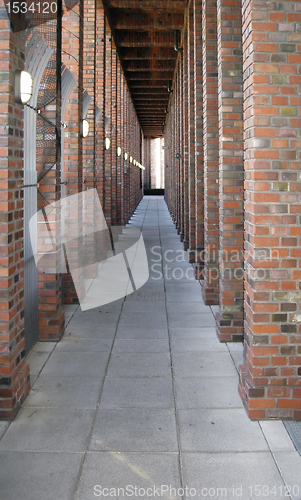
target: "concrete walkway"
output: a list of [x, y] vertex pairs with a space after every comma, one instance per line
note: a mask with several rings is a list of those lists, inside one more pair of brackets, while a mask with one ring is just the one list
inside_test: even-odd
[[78, 307], [66, 308], [68, 324], [64, 338], [58, 344], [38, 343], [29, 356], [33, 387], [32, 392], [13, 423], [0, 422], [0, 500], [87, 500], [99, 498], [230, 498], [301, 499], [301, 460], [281, 421], [252, 422], [247, 418], [237, 391], [238, 379], [237, 366], [241, 362], [242, 348], [237, 344], [219, 344], [215, 332], [213, 311], [202, 302], [200, 284], [194, 280], [163, 198], [144, 197], [130, 224], [142, 228], [151, 268], [150, 280], [139, 290], [122, 300], [85, 312]]

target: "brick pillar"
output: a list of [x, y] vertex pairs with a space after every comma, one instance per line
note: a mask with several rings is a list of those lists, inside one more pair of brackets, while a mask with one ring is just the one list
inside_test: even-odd
[[109, 121], [105, 131], [105, 136], [111, 140], [111, 149], [105, 150], [104, 181], [104, 204], [103, 208], [107, 224], [110, 228], [112, 221], [112, 124], [113, 126], [112, 117], [112, 35], [107, 18], [105, 18], [105, 81], [104, 83], [105, 87], [104, 102], [105, 118]]
[[83, 36], [83, 87], [93, 99], [93, 100], [89, 106], [86, 118], [89, 124], [89, 136], [83, 140], [83, 174], [84, 190], [90, 189], [94, 187], [95, 166], [95, 107], [94, 99], [95, 89], [96, 65], [95, 62], [96, 57], [95, 48], [95, 25], [96, 5], [94, 0], [85, 0], [84, 5]]
[[246, 258], [245, 281], [245, 329], [244, 362], [240, 369], [240, 391], [248, 416], [253, 419], [277, 418], [284, 419], [301, 419], [301, 394], [300, 390], [301, 362], [301, 303], [300, 242], [301, 187], [300, 170], [301, 144], [300, 137], [300, 102], [299, 91], [301, 82], [300, 69], [300, 35], [301, 2], [277, 2], [244, 0], [243, 5], [244, 102], [245, 140], [245, 240]]
[[112, 225], [117, 225], [117, 56], [115, 43], [112, 38], [112, 122], [111, 145], [111, 162], [112, 167], [111, 174], [112, 178], [111, 191], [111, 203], [112, 221]]
[[195, 192], [196, 199], [195, 203], [196, 207], [196, 239], [197, 261], [195, 265], [195, 275], [196, 279], [202, 279], [204, 266], [204, 166], [203, 143], [203, 69], [202, 54], [203, 48], [202, 43], [202, 0], [195, 0], [195, 32], [194, 36], [195, 40], [194, 66], [195, 70], [195, 158], [195, 175], [196, 179]]
[[[122, 106], [123, 96], [123, 83], [122, 72], [120, 62], [118, 58], [117, 63], [117, 75], [116, 79], [117, 85], [117, 103], [116, 107], [117, 117], [117, 147], [121, 147], [121, 155], [124, 154], [122, 137], [123, 121], [123, 110]], [[116, 176], [117, 188], [117, 216], [116, 221], [117, 225], [122, 226], [122, 208], [123, 186], [123, 182], [122, 169], [123, 163], [122, 156], [116, 156], [116, 164], [117, 172]]]
[[185, 163], [184, 156], [184, 147], [185, 143], [184, 138], [184, 81], [183, 74], [184, 70], [183, 65], [183, 56], [180, 55], [179, 66], [178, 93], [178, 105], [179, 119], [178, 146], [179, 150], [177, 154], [180, 157], [178, 158], [179, 164], [179, 206], [178, 229], [178, 233], [180, 236], [181, 241], [184, 241], [184, 230], [185, 196], [185, 187], [184, 164]]
[[189, 243], [188, 256], [189, 262], [194, 263], [196, 259], [196, 200], [195, 183], [196, 179], [195, 156], [195, 0], [192, 0], [189, 7], [189, 18], [187, 22], [188, 36], [188, 69], [189, 73], [188, 98], [189, 108], [188, 112], [189, 138], [189, 170], [188, 174], [189, 192]]
[[218, 252], [219, 248], [219, 241], [218, 184], [219, 161], [218, 106], [218, 86], [217, 63], [217, 12], [215, 0], [203, 0], [202, 12], [203, 20], [203, 94], [204, 144], [204, 220], [205, 233], [204, 237], [205, 241], [204, 245], [205, 249], [205, 263], [203, 287], [203, 294], [204, 300], [207, 305], [218, 304], [218, 288], [219, 260]]
[[243, 131], [242, 115], [243, 111], [242, 69], [242, 39], [241, 0], [218, 0], [217, 4], [218, 14], [218, 71], [219, 83], [218, 88], [219, 102], [219, 190], [220, 266], [219, 297], [220, 310], [216, 317], [217, 334], [221, 341], [243, 341], [243, 300], [244, 246], [244, 200]]
[[94, 185], [96, 188], [102, 207], [104, 204], [104, 157], [105, 153], [104, 149], [105, 129], [105, 64], [105, 18], [102, 0], [97, 0], [96, 5], [96, 25], [95, 48], [95, 102], [100, 111], [100, 115], [99, 119], [95, 125], [95, 139], [94, 143], [95, 151], [95, 168]]
[[[182, 68], [183, 80], [182, 94], [183, 116], [183, 239], [184, 251], [188, 250], [189, 246], [190, 205], [189, 194], [189, 173], [190, 163], [189, 158], [190, 150], [189, 146], [190, 140], [189, 130], [190, 114], [189, 90], [190, 84], [190, 75], [189, 44], [187, 26], [186, 27], [183, 36], [183, 54], [182, 58], [183, 64]], [[187, 22], [189, 23], [189, 18]]]
[[1, 257], [0, 266], [1, 311], [0, 316], [0, 418], [7, 419], [14, 418], [30, 389], [29, 366], [25, 361], [24, 305], [24, 273], [23, 250], [23, 201], [22, 190], [23, 168], [23, 106], [16, 104], [14, 95], [15, 81], [15, 71], [24, 69], [24, 45], [23, 38], [20, 34], [12, 32], [3, 1], [1, 0], [0, 5], [1, 22], [0, 29], [0, 47], [3, 60], [1, 64], [2, 76], [1, 80], [0, 107], [1, 124], [0, 135], [1, 144], [0, 171], [0, 188], [1, 194], [0, 211], [1, 227], [0, 250]]
[[[68, 105], [65, 114], [65, 122], [67, 126], [65, 131], [64, 150], [64, 170], [66, 186], [65, 187], [65, 193], [66, 197], [76, 194], [82, 191], [83, 176], [82, 163], [82, 138], [80, 132], [80, 124], [82, 116], [83, 76], [83, 31], [82, 27], [83, 13], [83, 5], [79, 4], [69, 11], [65, 13], [62, 19], [62, 61], [71, 72], [75, 78], [75, 84], [71, 92]], [[71, 240], [77, 232], [77, 228], [82, 216], [81, 212], [75, 213], [72, 206], [70, 211], [65, 211], [65, 216], [68, 221], [65, 225], [65, 230], [66, 236], [70, 235]], [[69, 304], [78, 303], [78, 297], [71, 274], [65, 274], [64, 293], [64, 302]], [[75, 262], [82, 263], [81, 249], [80, 240], [78, 244], [73, 247], [74, 253], [72, 257]], [[78, 284], [81, 280], [80, 271], [78, 267], [78, 272], [74, 275]], [[69, 261], [71, 257], [69, 254]]]

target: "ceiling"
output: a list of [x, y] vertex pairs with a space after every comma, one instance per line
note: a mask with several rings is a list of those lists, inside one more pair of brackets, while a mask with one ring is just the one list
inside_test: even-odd
[[175, 49], [175, 31], [176, 39], [180, 39], [180, 33], [184, 24], [184, 14], [187, 0], [106, 0], [104, 2], [117, 48], [136, 110], [141, 127], [146, 137], [160, 137], [164, 135], [164, 125], [173, 77], [178, 53]]

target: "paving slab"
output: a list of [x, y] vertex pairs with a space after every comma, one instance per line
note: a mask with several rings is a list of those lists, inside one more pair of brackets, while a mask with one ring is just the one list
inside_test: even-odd
[[238, 394], [238, 377], [175, 377], [174, 381], [175, 385], [175, 393], [176, 405], [178, 409], [207, 408], [242, 408], [242, 402]]
[[175, 377], [200, 377], [198, 376], [210, 377], [214, 376], [218, 377], [222, 376], [227, 377], [234, 377], [237, 373], [232, 361], [226, 352], [172, 352], [172, 359], [174, 374]]
[[[134, 500], [154, 497], [165, 498], [172, 500], [178, 500], [180, 497], [177, 493], [181, 486], [178, 456], [174, 453], [125, 453], [119, 452], [103, 453], [89, 452], [85, 459], [81, 478], [75, 500], [93, 500], [96, 498], [94, 494], [102, 491], [106, 493], [105, 487], [114, 494], [114, 490], [120, 489], [119, 494], [116, 492], [115, 498], [126, 498], [126, 495]], [[166, 493], [166, 488], [161, 488], [167, 485], [170, 486], [177, 491], [171, 491], [171, 495]]]
[[41, 374], [35, 383], [29, 395], [24, 404], [24, 408], [33, 407], [46, 408], [61, 408], [96, 409], [102, 384], [102, 377], [89, 377], [80, 375], [70, 376], [45, 375]]
[[107, 377], [105, 381], [100, 403], [100, 408], [174, 408], [174, 402], [171, 377], [135, 378], [111, 378]]
[[62, 376], [74, 376], [78, 375], [95, 377], [93, 376], [103, 377], [105, 372], [109, 356], [109, 352], [99, 352], [63, 351], [58, 351], [53, 353], [44, 368], [42, 373], [50, 376], [54, 374]]
[[167, 326], [162, 328], [152, 328], [147, 325], [139, 327], [132, 326], [134, 327], [121, 327], [119, 326], [117, 330], [116, 339], [168, 339], [168, 333]]
[[138, 357], [136, 353], [123, 353], [121, 354], [113, 353], [111, 357], [107, 373], [107, 377], [162, 377], [171, 376], [171, 365], [169, 353], [140, 353]]
[[[251, 453], [242, 452], [240, 453], [183, 453], [181, 458], [183, 475], [183, 484], [190, 490], [191, 496], [196, 492], [195, 497], [201, 499], [215, 498], [213, 499], [227, 498], [231, 500], [239, 500], [237, 499], [250, 500], [256, 498], [265, 498], [269, 500], [276, 500], [284, 499], [283, 491], [284, 483], [280, 475], [272, 456], [269, 452]], [[190, 497], [186, 495], [186, 500]]]
[[182, 451], [201, 452], [238, 452], [255, 451], [257, 452], [268, 451], [268, 446], [262, 432], [258, 422], [249, 420], [243, 408], [239, 409], [200, 409], [178, 410], [178, 417], [180, 433], [180, 445]]
[[107, 410], [100, 409], [97, 413], [93, 429], [92, 437], [89, 451], [117, 451], [124, 452], [128, 451], [137, 452], [174, 452], [178, 451], [175, 415], [174, 410], [127, 409]]
[[41, 452], [37, 453], [21, 452], [0, 452], [0, 471], [1, 499], [10, 500], [73, 500], [81, 464], [84, 455], [80, 453], [47, 453]]
[[169, 345], [168, 340], [158, 339], [116, 339], [114, 343], [113, 353], [123, 352], [132, 353], [136, 353], [155, 352], [153, 353], [168, 352], [169, 354]]
[[35, 452], [81, 452], [85, 451], [87, 441], [93, 420], [94, 410], [63, 409], [22, 408], [11, 426], [7, 430], [0, 443], [0, 452], [6, 451]]

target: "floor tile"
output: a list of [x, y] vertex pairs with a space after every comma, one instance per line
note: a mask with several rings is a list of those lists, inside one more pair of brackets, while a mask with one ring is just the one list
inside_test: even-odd
[[87, 440], [91, 428], [94, 412], [93, 410], [48, 409], [30, 408], [23, 408], [19, 413], [13, 423], [6, 432], [0, 443], [0, 452], [4, 451], [67, 452], [81, 452], [85, 450]]
[[119, 327], [138, 327], [142, 328], [145, 326], [150, 326], [153, 328], [161, 328], [167, 326], [167, 320], [165, 311], [159, 312], [155, 314], [146, 310], [145, 312], [139, 312], [135, 313], [125, 312], [122, 313], [120, 318]]
[[113, 343], [113, 339], [90, 339], [74, 338], [71, 336], [64, 336], [61, 341], [57, 344], [56, 348], [56, 352], [80, 351], [81, 352], [110, 352]]
[[217, 339], [215, 327], [169, 327], [169, 332], [171, 339]]
[[195, 313], [185, 314], [178, 312], [180, 313], [174, 313], [168, 317], [168, 320], [170, 327], [188, 327], [186, 326], [195, 327], [206, 327], [215, 326], [215, 320], [211, 312], [207, 313]]
[[118, 327], [117, 333], [116, 335], [116, 339], [168, 339], [168, 332], [167, 328], [151, 328], [146, 325], [145, 327]]
[[171, 376], [171, 370], [170, 357], [169, 353], [140, 353], [138, 357], [136, 353], [126, 353], [120, 354], [114, 353], [111, 357], [107, 374], [108, 377], [160, 377]]
[[203, 376], [207, 377], [218, 376], [231, 377], [236, 376], [237, 372], [232, 361], [227, 353], [213, 352], [190, 352], [178, 353], [172, 352], [172, 359], [174, 374], [177, 377], [196, 377]]
[[288, 494], [290, 493], [293, 500], [299, 500], [301, 497], [301, 457], [297, 451], [276, 451], [274, 455], [277, 465], [279, 468], [283, 477], [284, 477], [286, 482], [287, 488], [284, 488], [281, 498], [289, 498]]
[[295, 451], [294, 445], [282, 421], [260, 421], [260, 426], [263, 432], [268, 443], [269, 447], [272, 452], [281, 451]]
[[178, 410], [178, 414], [180, 434], [180, 444], [182, 451], [201, 452], [235, 452], [258, 451], [256, 452], [268, 451], [268, 446], [259, 426], [258, 422], [249, 420], [243, 408], [239, 409], [202, 409]]
[[155, 352], [153, 353], [168, 352], [169, 354], [169, 345], [168, 340], [156, 339], [116, 339], [114, 343], [113, 353], [123, 352], [132, 353]]
[[[191, 491], [190, 497], [194, 495], [196, 490], [196, 497], [202, 499], [215, 498], [213, 499], [227, 498], [231, 500], [239, 500], [237, 499], [250, 500], [256, 498], [265, 498], [268, 500], [286, 498], [280, 494], [283, 483], [271, 454], [267, 452], [255, 453], [183, 453], [182, 458], [183, 481], [184, 485]], [[276, 495], [270, 492], [276, 490]], [[255, 493], [255, 486], [258, 485], [256, 490], [257, 496]]]
[[227, 348], [225, 344], [220, 343], [216, 337], [211, 339], [173, 339], [171, 342], [171, 348], [172, 352], [194, 352], [198, 351], [209, 352], [227, 352]]
[[238, 377], [186, 377], [175, 377], [175, 390], [176, 404], [178, 409], [203, 408], [242, 408], [242, 402], [238, 394]]
[[173, 410], [165, 410], [124, 409], [120, 410], [98, 410], [96, 417], [89, 451], [118, 451], [123, 452], [127, 451], [138, 452], [174, 452], [178, 450], [177, 445], [175, 415]]
[[73, 500], [77, 482], [77, 476], [80, 469], [82, 458], [82, 453], [44, 453], [6, 452], [0, 454], [0, 461], [1, 465], [0, 470], [1, 498], [8, 500]]
[[[92, 500], [96, 498], [93, 492], [97, 493], [104, 488], [112, 489], [123, 488], [126, 490], [124, 496], [121, 489], [119, 496], [116, 493], [115, 498], [126, 498], [126, 492], [128, 492], [128, 496], [134, 500], [144, 498], [167, 498], [170, 500], [175, 500], [180, 497], [176, 494], [180, 486], [180, 482], [178, 458], [176, 454], [166, 453], [162, 454], [156, 453], [123, 453], [117, 452], [109, 453], [101, 453], [89, 452], [84, 462], [83, 471], [78, 490], [75, 500]], [[164, 485], [169, 485], [177, 491], [171, 491], [171, 495], [161, 488]], [[145, 493], [150, 493], [145, 495], [143, 490], [149, 489]], [[102, 488], [99, 491], [98, 485]], [[141, 488], [140, 492], [137, 491]]]
[[76, 408], [80, 409], [91, 408], [96, 408], [102, 382], [102, 377], [83, 377], [82, 375], [68, 376], [47, 375], [41, 374], [35, 383], [28, 397], [25, 402], [24, 407], [65, 408]]
[[107, 378], [104, 385], [100, 403], [100, 408], [174, 408], [174, 403], [171, 377], [162, 377], [146, 378], [142, 378]]
[[43, 370], [42, 374], [51, 376], [53, 374], [61, 376], [74, 376], [78, 375], [96, 377], [102, 377], [105, 372], [109, 355], [109, 352], [82, 352], [74, 351], [72, 352], [54, 352]]

